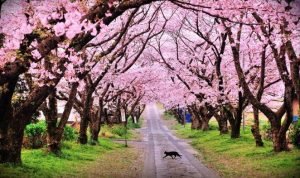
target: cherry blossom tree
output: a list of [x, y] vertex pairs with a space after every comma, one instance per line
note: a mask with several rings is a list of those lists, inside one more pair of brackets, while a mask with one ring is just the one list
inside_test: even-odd
[[[121, 2], [107, 1], [101, 1], [87, 5], [79, 2], [61, 1], [42, 2], [34, 1], [25, 2], [17, 1], [7, 1], [3, 4], [1, 3], [1, 46], [0, 83], [2, 88], [0, 102], [2, 107], [0, 111], [1, 115], [1, 138], [0, 143], [1, 147], [0, 156], [1, 162], [21, 162], [20, 155], [23, 132], [26, 124], [30, 122], [32, 116], [48, 96], [63, 77], [74, 78], [75, 72], [81, 73], [71, 69], [82, 63], [80, 51], [90, 42], [102, 32], [105, 34], [105, 26], [109, 24], [129, 9], [139, 7], [153, 1], [140, 0], [131, 2], [125, 1]], [[12, 100], [17, 82], [24, 74], [31, 73], [30, 68], [39, 69], [35, 75], [40, 75], [41, 82], [33, 86], [32, 90], [28, 93], [25, 101], [20, 103], [17, 108], [14, 108]], [[51, 64], [50, 67], [46, 64], [48, 60]]]
[[[258, 111], [264, 113], [271, 123], [274, 151], [287, 151], [286, 132], [292, 120], [292, 103], [296, 98], [300, 103], [299, 54], [299, 3], [295, 1], [241, 1], [225, 0], [213, 1], [191, 0], [187, 1], [175, 0], [164, 1], [148, 0], [130, 0], [76, 1], [62, 0], [40, 1], [0, 0], [0, 151], [0, 162], [21, 163], [21, 147], [24, 129], [39, 108], [43, 108], [48, 121], [48, 138], [53, 141], [53, 150], [57, 150], [60, 138], [54, 136], [61, 135], [76, 97], [80, 95], [83, 105], [83, 111], [81, 122], [80, 143], [87, 143], [86, 131], [90, 118], [93, 99], [97, 90], [106, 96], [105, 88], [116, 81], [100, 83], [104, 77], [116, 75], [120, 77], [133, 68], [137, 70], [140, 58], [148, 57], [165, 67], [161, 80], [148, 80], [158, 84], [133, 85], [129, 87], [132, 94], [118, 95], [118, 104], [127, 109], [129, 116], [140, 103], [152, 100], [149, 93], [157, 97], [162, 95], [157, 88], [181, 92], [179, 97], [164, 98], [166, 105], [173, 106], [177, 105], [188, 106], [205, 122], [203, 129], [207, 129], [209, 119], [214, 115], [220, 122], [220, 130], [228, 118], [232, 127], [232, 137], [239, 137], [241, 113], [251, 103], [256, 120], [252, 132], [259, 143], [258, 119], [257, 115]], [[56, 101], [60, 86], [66, 84], [67, 103], [62, 119], [57, 127]], [[282, 98], [281, 106], [274, 111], [271, 106], [276, 98]], [[95, 136], [98, 131], [98, 120], [95, 125]], [[163, 82], [166, 82], [165, 89], [161, 88]], [[148, 44], [152, 46], [152, 50], [147, 50]], [[284, 113], [286, 118], [281, 123]], [[154, 57], [153, 52], [159, 55]], [[84, 87], [88, 92], [83, 92]]]
[[[298, 31], [294, 30], [298, 22], [299, 13], [297, 15], [298, 6], [294, 3], [285, 4], [256, 2], [259, 4], [257, 8], [247, 2], [238, 4], [234, 2], [230, 3], [221, 2], [217, 3], [207, 2], [200, 5], [195, 2], [195, 4], [186, 3], [180, 4], [176, 4], [187, 9], [190, 9], [196, 12], [201, 12], [201, 18], [205, 20], [202, 14], [208, 15], [207, 24], [201, 24], [201, 28], [196, 30], [198, 34], [204, 41], [197, 44], [201, 46], [206, 43], [210, 46], [202, 50], [215, 57], [217, 63], [216, 68], [219, 81], [219, 95], [222, 96], [227, 89], [225, 99], [219, 98], [219, 102], [223, 100], [222, 107], [226, 111], [225, 113], [234, 129], [232, 133], [234, 137], [239, 137], [239, 130], [242, 117], [242, 111], [246, 107], [249, 100], [254, 107], [257, 116], [257, 109], [261, 110], [268, 117], [271, 111], [265, 108], [253, 103], [253, 98], [249, 97], [250, 90], [245, 91], [245, 85], [250, 86], [251, 91], [257, 93], [257, 97], [264, 103], [269, 103], [276, 98], [285, 97], [282, 107], [278, 110], [277, 119], [271, 119], [271, 124], [278, 128], [273, 128], [274, 136], [274, 151], [284, 150], [286, 146], [285, 140], [285, 133], [291, 121], [291, 103], [293, 99], [298, 92], [294, 92], [294, 88], [298, 88], [294, 81], [299, 79], [299, 64], [297, 63], [295, 50], [299, 46], [292, 46], [292, 40], [289, 37], [294, 36], [293, 40], [297, 42]], [[275, 46], [280, 44], [281, 34], [285, 34], [285, 39], [290, 39], [285, 45], [289, 47], [289, 58], [293, 59], [291, 65], [291, 70], [289, 71], [284, 61], [280, 56], [285, 56], [285, 47], [281, 47], [281, 53], [277, 52]], [[161, 57], [168, 68], [176, 71], [177, 66], [179, 70], [178, 74], [184, 75], [177, 54], [177, 60], [171, 60], [172, 56], [167, 58], [162, 56]], [[287, 122], [281, 126], [277, 125], [285, 112], [290, 112]], [[237, 71], [231, 70], [237, 67], [236, 63], [231, 63], [232, 59], [237, 59], [233, 61], [242, 60], [243, 66]], [[210, 31], [217, 30], [220, 35], [213, 33], [207, 33], [209, 28], [212, 23], [216, 26]], [[222, 85], [224, 77], [230, 80], [228, 89]], [[223, 67], [228, 69], [221, 73], [220, 66], [222, 58], [225, 60]], [[257, 14], [262, 14], [270, 26], [264, 26], [264, 20]], [[279, 90], [275, 95], [269, 90], [270, 86]], [[182, 82], [187, 86], [191, 77], [182, 79]], [[156, 49], [160, 54], [164, 51], [172, 51], [165, 49]], [[254, 74], [261, 70], [261, 76], [257, 78]], [[237, 49], [231, 54], [232, 46], [236, 45]], [[215, 41], [215, 39], [223, 39], [223, 44]], [[282, 143], [282, 148], [275, 142], [277, 136], [277, 141]], [[268, 60], [269, 66], [265, 67], [264, 60]], [[235, 34], [238, 41], [233, 40], [232, 34]], [[197, 68], [199, 70], [204, 70], [211, 67], [202, 68], [205, 66]], [[290, 79], [286, 76], [290, 71], [292, 74]], [[198, 9], [204, 7], [208, 10], [203, 11]], [[230, 13], [225, 13], [225, 9], [230, 9]], [[201, 81], [208, 81], [203, 76]], [[278, 138], [278, 131], [283, 135]], [[259, 142], [259, 134], [256, 133], [257, 139]], [[268, 11], [269, 15], [265, 15], [264, 11]], [[256, 35], [260, 29], [262, 34]], [[287, 90], [284, 94], [280, 89]], [[186, 46], [197, 46], [194, 44], [190, 44]], [[227, 31], [234, 27], [234, 31]], [[173, 61], [179, 61], [177, 65]], [[270, 52], [275, 55], [269, 56]], [[276, 37], [275, 32], [280, 35]], [[260, 87], [257, 86], [260, 80]], [[291, 27], [286, 25], [291, 23]], [[260, 52], [253, 51], [259, 49]], [[277, 123], [272, 124], [272, 120]], [[201, 58], [205, 55], [200, 54]], [[276, 26], [275, 24], [284, 24]], [[280, 83], [280, 77], [283, 83]], [[258, 125], [256, 121], [256, 130]], [[247, 14], [251, 14], [249, 18]], [[273, 29], [277, 27], [277, 31]], [[244, 42], [242, 46], [241, 41]]]

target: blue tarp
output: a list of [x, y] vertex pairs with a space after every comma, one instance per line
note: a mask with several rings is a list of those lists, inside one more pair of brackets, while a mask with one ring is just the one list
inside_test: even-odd
[[191, 123], [191, 114], [187, 112], [185, 113], [186, 123]]
[[300, 116], [293, 116], [293, 122], [294, 122], [298, 121], [299, 117]]
[[185, 122], [187, 123], [191, 123], [191, 114], [186, 110], [182, 108], [178, 108], [180, 109], [178, 110], [180, 115], [182, 116], [180, 117], [185, 117]]

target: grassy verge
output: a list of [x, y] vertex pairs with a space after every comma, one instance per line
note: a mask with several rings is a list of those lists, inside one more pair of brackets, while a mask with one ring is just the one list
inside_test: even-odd
[[174, 116], [173, 117], [172, 113], [165, 111], [162, 117], [163, 117], [163, 119], [167, 120], [171, 120], [175, 121]]
[[115, 139], [124, 139], [126, 135], [127, 139], [138, 139], [139, 137], [139, 135], [133, 130], [141, 127], [143, 119], [141, 118], [138, 123], [133, 123], [131, 119], [128, 120], [127, 127], [127, 131], [126, 129], [124, 125], [125, 124], [116, 124], [111, 126], [107, 125], [104, 125], [101, 127], [100, 136]]
[[86, 169], [80, 173], [77, 177], [108, 178], [117, 178], [121, 177], [125, 178], [137, 178], [142, 176], [143, 166], [144, 165], [143, 160], [143, 155], [138, 154], [144, 151], [140, 148], [135, 146], [133, 147], [131, 143], [128, 148], [120, 150], [121, 151], [112, 151], [108, 154], [103, 154]]
[[176, 125], [175, 129], [177, 134], [182, 137], [191, 139], [193, 147], [197, 149], [201, 152], [206, 163], [218, 171], [223, 177], [300, 177], [300, 150], [294, 148], [291, 152], [274, 153], [272, 150], [272, 142], [264, 140], [265, 146], [261, 148], [256, 147], [254, 140], [249, 127], [246, 127], [245, 132], [241, 131], [241, 138], [235, 139], [231, 139], [229, 135], [219, 135], [219, 131], [217, 129], [216, 123], [212, 123], [211, 130], [205, 132], [201, 131], [190, 130], [190, 123], [184, 127], [180, 125]]
[[[254, 139], [251, 133], [250, 126], [246, 126], [244, 132], [241, 128], [241, 137], [237, 139], [231, 139], [229, 135], [220, 135], [216, 121], [212, 120], [210, 123], [210, 130], [205, 132], [196, 130], [191, 130], [189, 123], [184, 126], [177, 124], [173, 116], [166, 112], [165, 112], [162, 117], [170, 128], [180, 137], [190, 139], [192, 146], [200, 152], [206, 164], [216, 170], [223, 177], [287, 177], [300, 178], [300, 150], [295, 148], [288, 152], [274, 153], [272, 146], [272, 142], [268, 140], [264, 140], [265, 146], [260, 148], [256, 147]], [[262, 125], [266, 125], [268, 123], [263, 122]]]
[[[30, 150], [22, 150], [22, 156], [23, 164], [19, 166], [7, 165], [0, 165], [0, 177], [57, 177], [72, 177], [80, 175], [84, 177], [90, 177], [88, 170], [90, 170], [93, 165], [100, 160], [106, 164], [112, 165], [117, 164], [115, 160], [110, 159], [110, 155], [118, 155], [122, 152], [130, 156], [134, 157], [134, 153], [129, 151], [133, 148], [125, 149], [122, 144], [113, 143], [111, 140], [102, 138], [100, 141], [100, 145], [95, 146], [85, 145], [80, 145], [74, 142], [64, 142], [62, 150], [63, 154], [59, 157], [51, 154], [46, 153], [44, 149]], [[123, 159], [124, 164], [117, 163], [120, 166], [126, 168], [127, 163]], [[101, 173], [101, 169], [97, 169], [96, 171], [99, 175]], [[110, 170], [115, 170], [112, 166]], [[129, 162], [133, 160], [125, 160]]]

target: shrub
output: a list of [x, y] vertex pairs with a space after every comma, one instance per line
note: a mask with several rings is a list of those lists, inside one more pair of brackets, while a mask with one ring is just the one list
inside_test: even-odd
[[26, 147], [33, 148], [41, 148], [46, 142], [46, 124], [44, 121], [40, 121], [36, 123], [32, 123], [26, 126], [25, 131], [25, 136], [28, 138], [25, 138], [24, 146]]
[[112, 133], [120, 136], [124, 136], [126, 133], [126, 128], [122, 125], [114, 125], [112, 128]]
[[25, 135], [31, 137], [38, 135], [40, 135], [46, 133], [46, 123], [44, 121], [40, 121], [36, 123], [32, 123], [26, 126], [25, 131]]
[[73, 140], [77, 137], [77, 133], [75, 129], [70, 126], [66, 125], [68, 126], [65, 126], [64, 130], [63, 139], [66, 140]]
[[[25, 136], [23, 145], [28, 148], [34, 148], [32, 149], [44, 147], [43, 146], [47, 143], [47, 138], [46, 140], [47, 134], [47, 126], [45, 121], [38, 121], [38, 122], [27, 125], [25, 129]], [[73, 140], [77, 137], [77, 133], [75, 129], [70, 126], [65, 126], [63, 136], [63, 140]]]
[[289, 134], [289, 137], [294, 145], [299, 148], [300, 148], [300, 123], [299, 121], [293, 125], [292, 126], [291, 130]]

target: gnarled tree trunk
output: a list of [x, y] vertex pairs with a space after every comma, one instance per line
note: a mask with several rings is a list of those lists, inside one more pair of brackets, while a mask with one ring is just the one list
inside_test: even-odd
[[197, 130], [201, 129], [202, 125], [201, 119], [200, 118], [196, 110], [194, 109], [196, 108], [192, 108], [193, 106], [189, 107], [188, 106], [189, 111], [192, 115], [191, 120], [191, 129], [197, 129]]
[[100, 132], [101, 126], [101, 117], [105, 117], [104, 116], [103, 102], [100, 98], [99, 101], [99, 107], [97, 111], [93, 111], [93, 109], [90, 114], [91, 116], [90, 128], [91, 138], [91, 144], [93, 145], [97, 145], [99, 143], [98, 138]]
[[[240, 112], [235, 111], [237, 109], [234, 109], [234, 111], [230, 111], [230, 110], [225, 109], [226, 117], [228, 118], [231, 128], [231, 138], [239, 138], [240, 136], [240, 130], [242, 118], [242, 113]], [[237, 113], [232, 113], [235, 112]]]
[[202, 131], [206, 131], [209, 130], [209, 122], [211, 118], [212, 118], [215, 113], [215, 109], [208, 104], [205, 104], [205, 106], [200, 107], [199, 112], [202, 122], [202, 126], [201, 127]]
[[15, 86], [17, 79], [14, 84], [13, 82], [8, 84], [8, 93], [2, 93], [0, 100], [1, 107], [0, 108], [0, 163], [12, 163], [16, 164], [21, 163], [21, 151], [23, 138], [24, 134], [24, 130], [27, 124], [29, 124], [31, 120], [33, 115], [46, 98], [53, 88], [48, 86], [43, 86], [32, 90], [28, 97], [26, 101], [24, 101], [21, 105], [14, 109], [12, 108], [11, 98], [14, 92]]
[[202, 123], [199, 117], [200, 116], [195, 115], [197, 114], [192, 114], [192, 118], [191, 129], [197, 129], [197, 130], [201, 129], [202, 125]]
[[64, 129], [66, 125], [72, 109], [77, 92], [77, 89], [79, 85], [76, 81], [76, 83], [73, 83], [71, 89], [70, 93], [68, 97], [64, 96], [62, 96], [64, 100], [68, 101], [67, 102], [59, 122], [58, 121], [58, 115], [57, 106], [56, 95], [55, 91], [49, 95], [48, 100], [48, 105], [47, 107], [47, 102], [44, 103], [41, 108], [46, 118], [47, 126], [47, 145], [48, 151], [53, 153], [56, 154], [60, 154], [61, 152], [61, 142], [63, 137]]
[[2, 137], [0, 143], [0, 163], [7, 163], [20, 164], [21, 162], [21, 151], [23, 138], [24, 134], [24, 130], [26, 125], [25, 123], [19, 120], [19, 118], [11, 117], [11, 121], [8, 127], [6, 135], [1, 135]]
[[226, 115], [224, 113], [223, 109], [221, 109], [220, 114], [216, 113], [214, 115], [215, 119], [217, 120], [220, 133], [220, 135], [224, 134], [228, 134], [229, 133], [228, 128], [228, 124]]
[[204, 117], [202, 119], [202, 124], [201, 128], [204, 132], [205, 131], [209, 130], [209, 122], [210, 118]]

